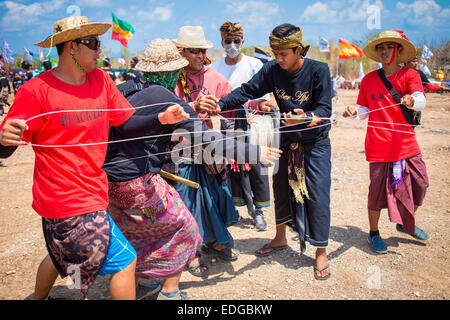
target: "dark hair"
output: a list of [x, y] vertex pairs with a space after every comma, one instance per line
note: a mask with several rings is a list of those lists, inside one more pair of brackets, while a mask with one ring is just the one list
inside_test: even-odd
[[63, 52], [65, 42], [59, 44], [57, 44], [56, 47], [57, 48], [58, 56], [61, 56]]
[[276, 27], [272, 30], [272, 34], [277, 37], [280, 38], [289, 36], [299, 31], [301, 29], [291, 24], [289, 24], [285, 23], [287, 24], [282, 24]]
[[52, 67], [52, 65], [50, 61], [49, 60], [45, 60], [42, 64], [45, 70], [50, 70]]
[[26, 60], [22, 62], [21, 65], [22, 69], [26, 70], [30, 70], [29, 69], [31, 66], [31, 64], [27, 61]]
[[[279, 25], [272, 30], [272, 34], [277, 37], [280, 38], [287, 37], [300, 31], [300, 28], [295, 26], [291, 24], [286, 23], [284, 24]], [[298, 48], [296, 47], [291, 49], [295, 52], [295, 50]]]
[[108, 67], [112, 66], [111, 65], [109, 57], [105, 57], [103, 60], [103, 66]]

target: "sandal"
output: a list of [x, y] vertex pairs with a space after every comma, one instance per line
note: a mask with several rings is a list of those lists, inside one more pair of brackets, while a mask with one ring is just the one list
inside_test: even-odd
[[318, 276], [316, 272], [316, 271], [320, 273], [329, 268], [329, 264], [327, 264], [324, 268], [320, 269], [316, 266], [314, 266], [314, 276], [316, 280], [324, 280], [328, 279], [331, 275], [331, 273], [328, 274], [324, 276]]
[[216, 249], [217, 248], [212, 248], [212, 250], [217, 257], [225, 261], [236, 261], [240, 253], [240, 251], [236, 249], [228, 248], [224, 248], [220, 250]]
[[[257, 257], [261, 257], [268, 256], [272, 254], [277, 251], [281, 251], [282, 250], [287, 249], [288, 245], [277, 246], [275, 247], [270, 244], [271, 243], [266, 243], [264, 246], [256, 251], [255, 254]], [[265, 251], [269, 249], [271, 249], [269, 252], [261, 253], [261, 251]]]
[[226, 261], [233, 261], [237, 260], [238, 256], [239, 256], [240, 252], [238, 249], [230, 248], [225, 247], [221, 249], [216, 249], [217, 242], [213, 242], [202, 245], [201, 250], [204, 253], [209, 255], [213, 255]]
[[198, 263], [196, 263], [186, 264], [185, 269], [187, 269], [187, 271], [193, 275], [199, 277], [206, 277], [209, 273], [209, 269], [207, 265], [202, 262]]

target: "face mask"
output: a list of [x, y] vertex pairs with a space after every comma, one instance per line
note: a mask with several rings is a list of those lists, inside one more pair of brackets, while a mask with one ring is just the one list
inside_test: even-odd
[[239, 54], [241, 50], [241, 46], [237, 45], [233, 43], [232, 43], [228, 45], [225, 45], [225, 50], [226, 54], [228, 57], [233, 59], [237, 57]]

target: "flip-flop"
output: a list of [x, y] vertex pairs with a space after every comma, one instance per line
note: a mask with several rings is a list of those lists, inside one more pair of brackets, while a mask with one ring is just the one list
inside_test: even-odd
[[[271, 244], [270, 243], [266, 243], [264, 246], [256, 251], [255, 254], [257, 257], [261, 257], [268, 256], [274, 253], [274, 252], [283, 250], [287, 249], [288, 245], [287, 244], [282, 246], [275, 246], [277, 247], [271, 246]], [[259, 253], [262, 251], [269, 250], [267, 249], [271, 249], [271, 251], [263, 253]]]
[[316, 271], [318, 271], [320, 273], [329, 268], [329, 264], [327, 264], [324, 268], [320, 269], [316, 266], [314, 266], [314, 271], [313, 271], [315, 279], [318, 280], [324, 280], [328, 279], [331, 275], [331, 272], [328, 274], [322, 277], [317, 275]]

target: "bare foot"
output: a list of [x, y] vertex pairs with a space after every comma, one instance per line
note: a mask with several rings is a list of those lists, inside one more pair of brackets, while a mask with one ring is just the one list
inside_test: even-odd
[[[317, 248], [316, 253], [316, 258], [315, 265], [316, 267], [314, 271], [319, 278], [323, 278], [330, 274], [331, 272], [329, 266], [327, 269], [328, 262], [327, 258], [326, 249], [324, 248]], [[323, 271], [318, 271], [321, 270]]]

